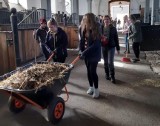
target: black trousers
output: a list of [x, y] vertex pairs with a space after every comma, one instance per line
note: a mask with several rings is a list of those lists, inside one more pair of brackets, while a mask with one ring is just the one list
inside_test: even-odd
[[87, 73], [89, 84], [92, 88], [94, 86], [97, 90], [98, 86], [98, 79], [97, 70], [96, 72], [97, 68], [98, 62], [90, 62], [87, 60], [85, 60], [85, 62], [87, 69]]
[[62, 56], [57, 58], [56, 55], [54, 58], [53, 56], [53, 61], [56, 62], [64, 63], [66, 59], [66, 57]]
[[140, 42], [133, 42], [132, 46], [135, 56], [135, 57], [139, 59], [140, 51]]
[[44, 56], [45, 56], [45, 60], [46, 62], [49, 57], [49, 54], [45, 46], [43, 44], [41, 45], [40, 46], [42, 51]]

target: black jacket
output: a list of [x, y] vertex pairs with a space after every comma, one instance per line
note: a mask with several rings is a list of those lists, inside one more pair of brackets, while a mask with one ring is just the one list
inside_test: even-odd
[[[96, 38], [98, 39], [93, 40], [90, 34], [89, 38], [86, 40], [85, 39], [87, 39], [83, 36], [85, 35], [81, 35], [80, 43], [79, 46], [80, 52], [81, 52], [83, 57], [87, 60], [91, 62], [96, 62], [100, 61], [101, 57], [101, 46], [100, 39]], [[87, 45], [85, 44], [85, 40], [86, 42], [87, 41]]]
[[45, 43], [46, 36], [47, 34], [48, 28], [47, 27], [45, 28], [41, 28], [43, 29], [39, 28], [36, 30], [35, 38], [38, 42], [39, 43]]
[[66, 34], [65, 31], [58, 27], [58, 30], [56, 34], [55, 35], [50, 32], [50, 30], [47, 34], [46, 39], [46, 45], [53, 51], [55, 51], [55, 54], [57, 58], [63, 57], [67, 57], [67, 51], [68, 39]]
[[[113, 25], [109, 25], [109, 36], [106, 37], [109, 38], [109, 41], [107, 45], [105, 45], [109, 48], [117, 47], [115, 48], [118, 50], [120, 50], [119, 42], [117, 30]], [[104, 27], [102, 31], [103, 31], [102, 33], [104, 34], [104, 33]]]

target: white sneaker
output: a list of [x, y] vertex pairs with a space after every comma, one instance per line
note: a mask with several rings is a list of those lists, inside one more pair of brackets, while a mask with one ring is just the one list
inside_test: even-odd
[[93, 98], [98, 98], [99, 96], [99, 90], [97, 89], [95, 89], [93, 94]]
[[88, 91], [87, 89], [87, 94], [92, 95], [94, 91], [94, 88], [93, 87], [89, 87]]

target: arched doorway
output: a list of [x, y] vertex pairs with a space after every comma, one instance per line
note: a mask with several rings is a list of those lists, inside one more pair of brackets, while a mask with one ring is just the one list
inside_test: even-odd
[[109, 11], [108, 9], [109, 13], [109, 14], [112, 18], [113, 21], [114, 19], [117, 23], [119, 20], [120, 24], [117, 25], [118, 29], [122, 29], [123, 25], [123, 18], [126, 14], [127, 15], [129, 16], [130, 4], [130, 0], [112, 0], [108, 2], [110, 3], [108, 5]]

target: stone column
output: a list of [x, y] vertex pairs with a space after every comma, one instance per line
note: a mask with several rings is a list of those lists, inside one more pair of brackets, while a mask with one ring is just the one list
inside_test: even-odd
[[52, 17], [51, 8], [51, 0], [47, 0], [47, 20], [51, 18]]
[[88, 8], [88, 13], [92, 12], [92, 0], [87, 0]]
[[78, 26], [79, 24], [79, 0], [71, 0], [71, 9], [72, 19], [72, 23]]
[[149, 15], [150, 11], [149, 13], [150, 9], [150, 0], [146, 0], [145, 3], [144, 17], [144, 23], [149, 23]]
[[159, 8], [160, 0], [155, 0], [155, 15], [156, 19], [155, 17], [155, 22], [159, 22]]
[[65, 12], [65, 0], [54, 0], [55, 4], [55, 9], [57, 14], [58, 12], [59, 11], [61, 12], [59, 13]]
[[158, 17], [159, 13], [158, 15], [159, 4], [159, 0], [152, 0], [151, 3], [151, 9], [152, 7], [151, 16], [151, 25], [155, 25], [153, 24], [159, 20], [158, 18], [159, 16]]
[[92, 6], [94, 9], [93, 8], [92, 13], [96, 14], [94, 15], [99, 15], [100, 13], [100, 0], [92, 0]]

